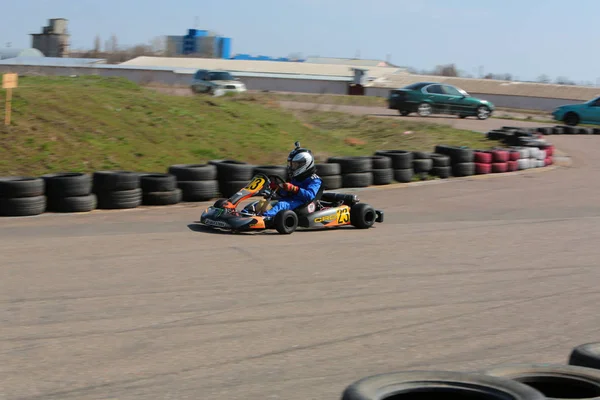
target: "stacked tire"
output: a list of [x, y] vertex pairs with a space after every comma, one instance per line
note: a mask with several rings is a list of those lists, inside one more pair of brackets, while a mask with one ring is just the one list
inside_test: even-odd
[[406, 183], [411, 182], [414, 176], [413, 163], [413, 153], [405, 150], [379, 150], [375, 152], [375, 156], [384, 156], [390, 158], [393, 171], [394, 180], [401, 183]]
[[97, 197], [92, 191], [92, 179], [90, 175], [83, 173], [57, 173], [55, 174], [49, 174], [41, 176], [45, 183], [45, 192], [47, 199], [47, 211], [67, 213], [89, 212], [97, 208]]
[[263, 174], [268, 176], [272, 175], [277, 176], [286, 182], [288, 180], [287, 171], [287, 167], [283, 166], [275, 165], [261, 165], [253, 167], [253, 175], [259, 174]]
[[321, 163], [316, 165], [316, 173], [321, 179], [323, 184], [324, 190], [336, 190], [342, 188], [342, 183], [341, 168], [340, 164], [336, 163]]
[[140, 174], [129, 171], [118, 170], [114, 171], [95, 171], [92, 177], [93, 187], [93, 192], [97, 197], [97, 209], [131, 209], [139, 207], [142, 203], [142, 191], [140, 187]]
[[553, 164], [553, 160], [555, 148], [552, 144], [546, 144], [541, 146], [541, 149], [545, 151], [545, 156], [544, 163], [545, 167]]
[[433, 168], [433, 161], [431, 158], [431, 154], [427, 152], [423, 152], [415, 151], [413, 154], [413, 161], [412, 161], [414, 173], [422, 180], [426, 179], [429, 174]]
[[530, 150], [530, 164], [532, 168], [538, 168], [543, 167], [545, 166], [545, 162], [547, 155], [546, 151], [538, 148], [539, 147], [530, 147], [529, 152]]
[[479, 175], [488, 174], [492, 172], [493, 157], [492, 152], [483, 150], [476, 150], [474, 152], [475, 174]]
[[254, 171], [254, 166], [242, 161], [232, 160], [213, 160], [208, 163], [214, 165], [217, 167], [217, 175], [219, 190], [222, 197], [228, 198], [230, 197], [241, 189], [252, 179]]
[[392, 161], [389, 157], [377, 155], [373, 155], [375, 156], [371, 156], [372, 166], [372, 178], [373, 176], [372, 185], [387, 185], [393, 182], [394, 175], [394, 171], [392, 167]]
[[465, 147], [461, 147], [444, 145], [437, 145], [434, 152], [440, 154], [446, 155], [450, 158], [452, 173], [453, 176], [458, 177], [465, 177], [474, 175], [475, 173], [474, 150]]
[[26, 177], [0, 177], [0, 216], [12, 217], [25, 216], [32, 216], [41, 214], [45, 212], [47, 204], [47, 200], [45, 196], [45, 182], [42, 178]]
[[198, 202], [211, 200], [218, 196], [218, 190], [217, 169], [215, 165], [209, 164], [179, 164], [168, 167], [168, 174], [174, 176], [176, 180], [176, 186], [181, 192], [181, 201], [188, 202]]
[[140, 185], [142, 192], [142, 204], [153, 206], [160, 206], [178, 204], [182, 199], [182, 190], [177, 187], [177, 180], [175, 176], [171, 174], [157, 173], [153, 173], [149, 174], [140, 174]]
[[336, 163], [340, 165], [341, 172], [342, 188], [358, 188], [371, 186], [373, 184], [372, 163], [371, 157], [367, 156], [350, 156], [348, 157], [332, 157], [328, 159], [328, 163]]
[[429, 153], [431, 160], [432, 158], [433, 166], [430, 172], [431, 175], [437, 177], [441, 179], [447, 179], [451, 176], [452, 170], [450, 157], [446, 155], [438, 153]]

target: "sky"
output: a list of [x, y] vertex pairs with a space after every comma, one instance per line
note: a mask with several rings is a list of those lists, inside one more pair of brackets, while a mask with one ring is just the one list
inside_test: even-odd
[[0, 28], [0, 48], [10, 42], [12, 47], [31, 47], [30, 33], [39, 33], [49, 18], [68, 18], [72, 49], [92, 49], [95, 36], [100, 35], [103, 43], [114, 33], [121, 45], [148, 43], [159, 35], [185, 35], [189, 28], [207, 29], [232, 39], [232, 52], [280, 57], [300, 52], [303, 56], [351, 57], [390, 60], [393, 64], [421, 69], [433, 69], [436, 65], [454, 63], [458, 69], [475, 76], [481, 73], [509, 73], [519, 80], [536, 80], [542, 73], [553, 79], [562, 76], [578, 82], [585, 81], [600, 83], [600, 53], [595, 46], [600, 43], [600, 0], [577, 0], [570, 3], [563, 0], [338, 0], [170, 0], [20, 0], [3, 4]]

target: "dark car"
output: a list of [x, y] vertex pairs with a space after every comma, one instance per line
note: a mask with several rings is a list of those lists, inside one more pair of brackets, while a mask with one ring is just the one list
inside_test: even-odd
[[494, 105], [490, 102], [470, 96], [467, 92], [455, 86], [433, 82], [421, 82], [412, 84], [400, 89], [391, 90], [388, 99], [388, 108], [398, 110], [401, 115], [405, 116], [415, 111], [420, 116], [425, 117], [434, 114], [438, 114], [457, 115], [462, 118], [469, 116], [475, 116], [479, 119], [484, 120], [491, 116], [494, 110]]

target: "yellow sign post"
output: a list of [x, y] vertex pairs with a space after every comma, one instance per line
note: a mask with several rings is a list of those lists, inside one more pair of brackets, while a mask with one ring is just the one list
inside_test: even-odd
[[2, 81], [2, 88], [6, 90], [5, 117], [5, 125], [10, 125], [11, 119], [12, 92], [12, 88], [13, 89], [18, 87], [18, 74], [14, 73], [4, 73]]

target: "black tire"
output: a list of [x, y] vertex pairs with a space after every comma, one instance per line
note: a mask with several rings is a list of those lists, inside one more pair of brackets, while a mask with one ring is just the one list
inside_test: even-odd
[[36, 197], [10, 198], [0, 198], [0, 215], [9, 217], [26, 216], [32, 216], [39, 215], [45, 212], [47, 204], [46, 196], [38, 196]]
[[451, 165], [451, 160], [449, 156], [447, 155], [436, 153], [431, 153], [431, 158], [433, 161], [433, 167], [447, 167]]
[[500, 378], [482, 374], [447, 371], [406, 371], [376, 375], [363, 378], [346, 387], [342, 395], [342, 400], [376, 400], [391, 399], [400, 400], [404, 398], [415, 400], [467, 399], [474, 400], [547, 400], [543, 394], [528, 386], [513, 380]]
[[253, 178], [254, 166], [245, 162], [234, 160], [214, 160], [209, 162], [209, 164], [214, 164], [217, 168], [218, 174], [217, 179], [222, 182], [231, 181], [244, 181], [246, 182]]
[[410, 112], [406, 110], [398, 110], [399, 114], [402, 116], [406, 116], [410, 114]]
[[564, 128], [560, 126], [554, 126], [556, 127], [552, 127], [553, 133], [555, 135], [560, 135], [564, 134]]
[[214, 180], [210, 180], [208, 181], [178, 181], [177, 184], [178, 188], [182, 190], [182, 201], [189, 202], [197, 202], [206, 201], [217, 197], [219, 189], [218, 181]]
[[217, 179], [217, 166], [210, 164], [177, 164], [169, 167], [168, 169], [168, 173], [175, 176], [177, 181], [213, 181]]
[[228, 198], [232, 196], [240, 190], [245, 187], [246, 184], [248, 184], [248, 181], [220, 181], [219, 184], [219, 191], [223, 197]]
[[433, 160], [431, 159], [415, 159], [417, 160], [413, 160], [413, 169], [415, 173], [428, 173], [433, 167]]
[[578, 130], [578, 134], [583, 135], [590, 135], [594, 132], [592, 128], [579, 128]]
[[274, 221], [274, 226], [277, 231], [281, 234], [289, 234], [293, 233], [296, 229], [298, 225], [298, 218], [297, 214], [293, 211], [289, 210], [280, 210], [275, 216]]
[[470, 163], [474, 161], [474, 153], [472, 149], [462, 147], [442, 145], [436, 145], [435, 148], [435, 153], [443, 154], [450, 157], [452, 163]]
[[333, 176], [320, 176], [325, 191], [326, 190], [335, 190], [339, 189], [343, 187], [342, 180], [342, 176], [340, 175], [337, 175]]
[[182, 190], [177, 188], [175, 190], [169, 191], [151, 192], [143, 193], [142, 204], [146, 205], [161, 206], [168, 205], [172, 205], [180, 203], [182, 199]]
[[405, 169], [412, 168], [413, 155], [412, 152], [403, 150], [379, 150], [375, 152], [375, 155], [381, 155], [386, 156], [391, 158], [392, 162], [392, 169]]
[[568, 365], [536, 364], [519, 364], [497, 367], [482, 371], [482, 373], [488, 375], [504, 379], [509, 379], [526, 385], [540, 392], [549, 399], [600, 399], [600, 371], [594, 369]]
[[600, 369], [600, 342], [591, 342], [583, 344], [574, 347], [569, 357], [568, 364], [571, 365], [591, 368], [596, 369]]
[[372, 161], [371, 157], [365, 156], [357, 156], [355, 157], [332, 157], [328, 159], [328, 163], [338, 163], [341, 168], [341, 175], [347, 174], [362, 173], [368, 172], [372, 170]]
[[563, 121], [564, 123], [569, 126], [575, 126], [579, 124], [580, 119], [578, 115], [575, 113], [573, 112], [569, 112], [564, 116]]
[[342, 188], [354, 188], [367, 187], [373, 185], [373, 177], [372, 172], [363, 172], [359, 173], [350, 173], [341, 175], [342, 183]]
[[166, 192], [171, 192], [177, 188], [177, 181], [175, 176], [170, 174], [156, 173], [152, 173], [148, 174], [140, 174], [140, 186], [143, 193]]
[[376, 212], [374, 208], [368, 204], [364, 203], [359, 203], [352, 206], [350, 212], [351, 224], [355, 227], [359, 229], [367, 229], [373, 226], [377, 217]]
[[142, 203], [142, 195], [143, 193], [141, 187], [136, 189], [119, 191], [109, 191], [97, 193], [98, 204], [97, 209], [130, 209], [139, 207]]
[[4, 177], [0, 179], [0, 197], [5, 198], [12, 198], [35, 197], [43, 196], [45, 193], [45, 183], [43, 179], [31, 177]]
[[434, 166], [430, 172], [431, 175], [434, 176], [438, 177], [441, 179], [447, 179], [451, 176], [452, 168], [451, 166]]
[[462, 177], [471, 176], [475, 174], [475, 163], [471, 162], [464, 162], [460, 163], [457, 163], [452, 166], [452, 175], [456, 177]]
[[285, 166], [269, 165], [265, 165], [263, 166], [256, 166], [253, 171], [253, 175], [260, 173], [267, 175], [275, 175], [281, 178], [286, 181], [288, 180], [287, 168]]
[[45, 192], [46, 196], [51, 198], [85, 196], [92, 192], [92, 179], [90, 175], [83, 173], [56, 173], [52, 174], [47, 174], [42, 176], [45, 182]]
[[392, 167], [392, 162], [391, 158], [385, 156], [375, 155], [371, 156], [372, 162], [372, 170], [384, 170], [391, 169]]
[[341, 168], [340, 164], [336, 163], [323, 163], [319, 164], [316, 164], [316, 172], [320, 177], [341, 175]]
[[414, 176], [414, 171], [411, 167], [406, 169], [394, 169], [393, 172], [394, 176], [394, 180], [401, 183], [407, 183], [411, 182]]
[[136, 172], [117, 170], [113, 171], [95, 171], [92, 178], [93, 184], [93, 192], [97, 194], [105, 192], [122, 191], [131, 190], [140, 188], [140, 174]]
[[577, 128], [573, 126], [563, 126], [564, 134], [572, 135], [577, 133]]
[[600, 128], [593, 128], [593, 134], [596, 135], [600, 135]]
[[84, 196], [79, 196], [59, 198], [48, 198], [47, 203], [47, 210], [52, 212], [65, 213], [70, 213], [89, 212], [97, 208], [97, 197], [94, 193]]
[[412, 152], [413, 156], [413, 161], [416, 160], [430, 159], [431, 157], [431, 153], [424, 152], [420, 151], [414, 151]]
[[393, 182], [394, 175], [394, 171], [391, 167], [387, 169], [374, 169], [372, 172], [372, 185], [387, 185]]

